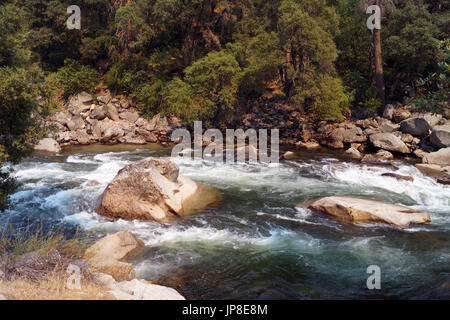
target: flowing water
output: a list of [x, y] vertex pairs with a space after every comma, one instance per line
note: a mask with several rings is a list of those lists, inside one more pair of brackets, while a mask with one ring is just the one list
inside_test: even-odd
[[[450, 187], [438, 184], [432, 179], [421, 174], [412, 164], [397, 162], [394, 167], [365, 165], [340, 159], [338, 155], [315, 153], [297, 153], [295, 160], [277, 164], [215, 164], [197, 159], [176, 159], [183, 175], [218, 188], [222, 196], [221, 202], [195, 215], [180, 219], [169, 225], [136, 221], [112, 221], [96, 214], [103, 190], [121, 168], [134, 161], [150, 156], [169, 156], [169, 150], [156, 147], [108, 146], [78, 147], [54, 157], [35, 156], [15, 167], [17, 177], [22, 184], [20, 189], [12, 198], [16, 208], [0, 216], [0, 225], [10, 225], [17, 229], [40, 223], [45, 229], [63, 225], [68, 235], [77, 227], [98, 238], [122, 230], [129, 230], [144, 241], [148, 247], [133, 261], [138, 277], [174, 287], [188, 299], [289, 299], [312, 298], [450, 298]], [[417, 226], [404, 230], [382, 225], [350, 225], [321, 214], [310, 212], [304, 204], [309, 200], [330, 195], [359, 195], [401, 204], [430, 213], [432, 222], [425, 226]], [[381, 267], [381, 290], [367, 290], [367, 268], [370, 264]], [[393, 172], [414, 177], [414, 182], [402, 181], [380, 175], [386, 172]]]

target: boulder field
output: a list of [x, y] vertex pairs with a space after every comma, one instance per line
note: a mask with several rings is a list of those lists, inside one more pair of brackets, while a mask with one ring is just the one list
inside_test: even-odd
[[176, 217], [190, 214], [203, 208], [219, 200], [219, 195], [217, 190], [211, 187], [199, 184], [180, 174], [178, 166], [168, 158], [159, 158], [149, 157], [126, 166], [120, 170], [104, 192], [98, 214], [115, 219], [156, 221], [163, 223], [170, 222]]
[[307, 207], [313, 211], [320, 212], [334, 216], [342, 220], [354, 223], [383, 223], [395, 226], [401, 228], [407, 228], [412, 224], [426, 224], [431, 221], [430, 214], [414, 210], [407, 207], [382, 201], [359, 197], [341, 196], [331, 196], [316, 200]]
[[119, 143], [141, 145], [148, 143], [154, 143], [167, 144], [170, 140], [170, 133], [176, 128], [180, 126], [179, 120], [173, 117], [169, 118], [158, 114], [150, 119], [141, 116], [129, 100], [124, 97], [114, 98], [108, 91], [97, 97], [97, 101], [88, 93], [82, 92], [73, 96], [63, 108], [45, 119], [45, 125], [52, 130], [45, 140], [38, 143], [36, 150], [58, 153], [61, 149], [54, 148], [55, 144], [61, 147], [73, 145], [87, 145], [96, 143], [109, 144], [115, 144]]

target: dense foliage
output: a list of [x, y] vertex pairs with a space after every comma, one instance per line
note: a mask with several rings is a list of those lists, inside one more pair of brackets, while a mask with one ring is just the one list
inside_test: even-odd
[[[372, 114], [381, 106], [374, 83], [371, 33], [366, 26], [365, 6], [372, 2], [364, 0], [191, 0], [82, 0], [77, 3], [82, 12], [81, 30], [70, 30], [66, 27], [68, 0], [9, 0], [10, 5], [23, 8], [26, 19], [28, 47], [31, 51], [28, 61], [36, 62], [47, 73], [57, 72], [52, 85], [62, 89], [65, 99], [79, 90], [93, 91], [100, 80], [115, 93], [132, 96], [143, 113], [150, 115], [159, 112], [176, 114], [188, 120], [197, 119], [214, 122], [227, 120], [222, 118], [239, 104], [262, 96], [281, 95], [289, 103], [294, 104], [318, 119], [340, 121], [349, 115], [349, 108], [354, 107]], [[448, 37], [449, 0], [382, 0], [382, 44], [387, 100], [393, 102], [404, 99], [405, 91], [414, 92], [418, 80], [438, 71], [436, 41]]]
[[[81, 0], [74, 2], [70, 0], [4, 0], [0, 5], [0, 123], [0, 164], [17, 161], [30, 149], [30, 143], [38, 133], [33, 115], [38, 109], [35, 98], [40, 95], [42, 107], [61, 98], [66, 99], [80, 90], [95, 92], [96, 88], [107, 86], [113, 93], [129, 95], [143, 114], [150, 115], [160, 112], [177, 115], [185, 120], [200, 119], [211, 125], [225, 123], [232, 118], [234, 110], [262, 97], [276, 97], [320, 120], [341, 121], [350, 115], [350, 110], [358, 110], [368, 115], [379, 111], [382, 105], [374, 80], [374, 54], [371, 31], [367, 29], [365, 7], [375, 1], [361, 0]], [[426, 108], [444, 104], [448, 93], [448, 68], [448, 58], [436, 44], [448, 38], [450, 26], [450, 0], [378, 0], [383, 9], [381, 29], [384, 77], [387, 102], [403, 101], [406, 95], [413, 99], [418, 91], [419, 102]], [[81, 7], [81, 30], [69, 30], [66, 25], [68, 7], [73, 4]], [[3, 169], [0, 179], [0, 200], [12, 188], [13, 184]]]
[[13, 4], [7, 4], [0, 7], [0, 50], [0, 169], [0, 211], [7, 207], [7, 195], [15, 189], [16, 184], [9, 174], [9, 170], [3, 166], [6, 162], [16, 163], [31, 150], [33, 141], [39, 134], [36, 118], [37, 98], [40, 92], [39, 77], [39, 69], [29, 63], [31, 52], [26, 48], [27, 34], [25, 12]]

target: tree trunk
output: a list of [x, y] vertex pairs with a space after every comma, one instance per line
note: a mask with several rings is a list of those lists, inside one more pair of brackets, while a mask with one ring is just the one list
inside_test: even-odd
[[188, 67], [191, 63], [192, 50], [193, 44], [193, 39], [192, 32], [190, 31], [186, 31], [186, 34], [183, 42], [182, 49], [183, 55], [183, 59], [184, 67]]
[[[384, 107], [386, 102], [385, 99], [385, 88], [383, 70], [382, 60], [381, 39], [381, 34], [380, 29], [375, 28], [373, 31], [373, 43], [374, 47], [375, 65], [375, 76], [376, 84], [378, 91], [378, 97], [382, 102], [382, 106]], [[377, 0], [375, 4], [379, 5], [379, 1]]]

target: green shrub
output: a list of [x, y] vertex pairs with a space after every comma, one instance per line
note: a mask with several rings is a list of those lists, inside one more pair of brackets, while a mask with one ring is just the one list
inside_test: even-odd
[[198, 60], [191, 66], [185, 69], [185, 77], [184, 81], [177, 78], [170, 82], [164, 90], [165, 108], [165, 112], [176, 114], [186, 120], [202, 120], [208, 122], [221, 120], [227, 117], [234, 108], [237, 102], [237, 96], [239, 84], [242, 74], [240, 66], [232, 54], [223, 51], [213, 52], [203, 58]]
[[437, 43], [436, 47], [440, 50], [436, 58], [437, 62], [437, 71], [427, 77], [421, 79], [416, 83], [419, 89], [417, 98], [415, 100], [415, 104], [419, 107], [425, 110], [437, 113], [442, 111], [448, 104], [450, 93], [450, 39], [446, 39]]
[[119, 60], [115, 61], [105, 76], [105, 83], [108, 87], [108, 88], [117, 93], [127, 94], [131, 94], [137, 90], [144, 83], [148, 81], [148, 77], [143, 65], [139, 65], [141, 61], [134, 61], [131, 58], [127, 60]]
[[304, 105], [307, 111], [314, 117], [321, 120], [342, 122], [349, 113], [349, 107], [352, 99], [352, 95], [346, 91], [341, 79], [327, 74], [319, 74], [313, 78], [305, 79], [301, 82], [306, 84], [305, 85], [296, 89], [296, 93], [292, 98], [293, 101], [299, 104]]
[[60, 86], [64, 91], [64, 97], [66, 98], [82, 91], [93, 92], [99, 81], [99, 76], [98, 72], [89, 66], [85, 66], [74, 60], [70, 59], [66, 59], [64, 62], [64, 66], [59, 69], [57, 73], [57, 79]]
[[166, 82], [160, 79], [156, 79], [151, 83], [146, 83], [138, 88], [133, 92], [132, 97], [137, 100], [137, 107], [140, 112], [144, 115], [150, 117], [161, 111], [161, 107], [164, 100], [163, 93], [164, 89], [167, 84]]

